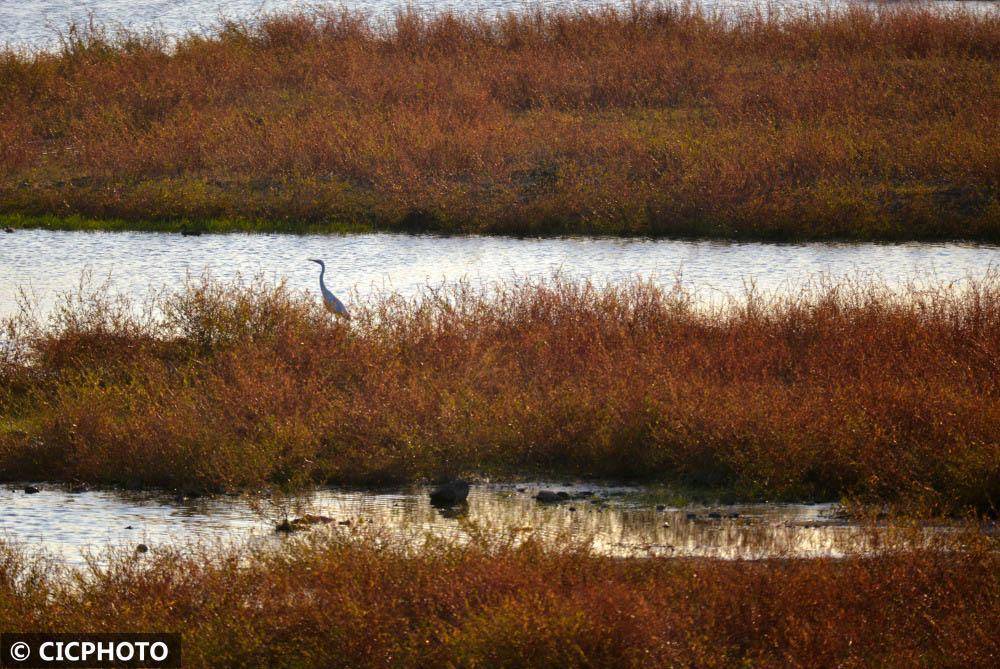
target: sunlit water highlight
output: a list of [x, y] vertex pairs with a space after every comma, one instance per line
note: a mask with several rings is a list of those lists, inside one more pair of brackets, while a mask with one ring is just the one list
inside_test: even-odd
[[[99, 556], [108, 547], [132, 548], [143, 542], [151, 548], [181, 546], [193, 542], [214, 545], [252, 541], [278, 546], [289, 537], [274, 530], [279, 519], [308, 513], [330, 517], [334, 522], [315, 526], [310, 532], [358, 533], [372, 531], [406, 542], [419, 543], [429, 536], [461, 541], [478, 532], [517, 540], [530, 536], [563, 546], [584, 541], [598, 554], [626, 557], [650, 556], [740, 558], [841, 556], [870, 548], [871, 534], [841, 518], [837, 504], [765, 504], [674, 507], [657, 504], [650, 490], [636, 487], [545, 484], [480, 484], [472, 487], [467, 505], [447, 510], [432, 507], [426, 489], [416, 488], [387, 492], [365, 492], [327, 489], [281, 503], [243, 497], [217, 497], [179, 501], [166, 494], [93, 491], [74, 494], [52, 485], [35, 494], [26, 494], [21, 486], [0, 488], [0, 540], [43, 551], [67, 564], [81, 564], [87, 554]], [[554, 504], [542, 504], [533, 499], [539, 488], [565, 492], [577, 498]]]
[[825, 243], [785, 244], [598, 238], [517, 239], [506, 237], [403, 235], [392, 234], [328, 235], [231, 234], [184, 237], [176, 234], [21, 231], [0, 236], [0, 318], [14, 314], [22, 290], [43, 311], [50, 309], [59, 295], [77, 287], [84, 272], [90, 272], [94, 283], [107, 282], [111, 289], [142, 301], [151, 295], [182, 287], [187, 277], [197, 277], [207, 270], [214, 278], [229, 282], [238, 273], [268, 281], [286, 280], [292, 289], [317, 293], [317, 267], [306, 259], [325, 258], [328, 268], [327, 285], [349, 303], [367, 299], [373, 292], [394, 291], [407, 295], [462, 279], [485, 285], [517, 278], [543, 280], [558, 274], [569, 279], [590, 279], [599, 284], [648, 278], [669, 287], [678, 281], [705, 300], [741, 296], [750, 284], [768, 294], [800, 290], [805, 282], [823, 276], [830, 280], [872, 278], [898, 288], [910, 282], [939, 284], [981, 277], [991, 267], [1000, 266], [1000, 246], [966, 243], [923, 243], [877, 244]]

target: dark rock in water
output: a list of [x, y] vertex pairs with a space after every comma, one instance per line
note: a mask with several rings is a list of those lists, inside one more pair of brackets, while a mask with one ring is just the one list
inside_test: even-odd
[[126, 525], [124, 529], [128, 530], [132, 530], [135, 528], [131, 525], [128, 525], [127, 527]]
[[15, 232], [14, 228], [10, 227], [5, 227], [4, 230], [5, 233], [13, 233]]
[[181, 227], [180, 232], [182, 236], [201, 236], [202, 232], [200, 229], [194, 228], [190, 228], [185, 225]]
[[536, 501], [543, 503], [555, 503], [561, 501], [563, 498], [558, 494], [552, 491], [546, 490], [540, 490], [535, 496]]
[[561, 491], [557, 493], [558, 497], [563, 500], [570, 499], [571, 495], [567, 492], [563, 491]]
[[144, 491], [144, 486], [141, 480], [137, 478], [129, 478], [122, 483], [122, 487], [126, 490], [131, 491]]
[[722, 514], [718, 512], [710, 512], [708, 515], [709, 518], [714, 520], [718, 520], [722, 518]]
[[25, 494], [36, 494], [41, 492], [40, 488], [33, 485], [27, 485], [23, 490]]
[[660, 504], [655, 507], [657, 511], [663, 511], [666, 509], [666, 505]]
[[139, 553], [145, 553], [149, 551], [149, 547], [145, 544], [141, 543], [136, 546], [136, 552]]
[[297, 530], [302, 528], [297, 526], [286, 518], [280, 523], [275, 527], [275, 531], [280, 532], [289, 533]]
[[445, 507], [455, 505], [465, 501], [471, 488], [467, 482], [460, 480], [453, 480], [438, 486], [430, 492], [430, 500], [432, 505]]

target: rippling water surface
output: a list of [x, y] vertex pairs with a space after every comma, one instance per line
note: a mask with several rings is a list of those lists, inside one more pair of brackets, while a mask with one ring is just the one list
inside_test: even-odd
[[379, 290], [392, 290], [407, 294], [461, 279], [487, 284], [517, 277], [543, 279], [557, 273], [570, 278], [589, 278], [601, 283], [643, 278], [671, 285], [679, 279], [707, 300], [726, 295], [739, 295], [751, 282], [762, 291], [798, 290], [807, 278], [877, 277], [893, 286], [916, 280], [938, 283], [981, 276], [989, 267], [1000, 265], [1000, 246], [958, 243], [853, 244], [774, 244], [595, 238], [520, 239], [497, 237], [443, 237], [382, 234], [342, 235], [209, 235], [188, 238], [176, 234], [61, 232], [22, 230], [0, 237], [0, 317], [14, 313], [20, 291], [27, 291], [42, 308], [50, 307], [57, 295], [78, 286], [82, 273], [89, 272], [94, 282], [108, 282], [113, 288], [141, 299], [160, 290], [181, 286], [187, 277], [207, 272], [224, 281], [240, 273], [271, 281], [285, 278], [293, 288], [317, 292], [318, 268], [306, 258], [326, 258], [328, 287], [352, 302]]
[[[465, 541], [474, 530], [486, 530], [491, 536], [536, 537], [544, 541], [589, 542], [596, 553], [619, 556], [703, 556], [735, 558], [838, 556], [869, 547], [871, 536], [839, 517], [836, 504], [788, 505], [767, 504], [678, 508], [656, 503], [664, 491], [627, 486], [591, 486], [580, 484], [537, 483], [533, 484], [483, 484], [472, 487], [467, 505], [444, 511], [431, 506], [426, 489], [414, 488], [390, 492], [321, 490], [282, 505], [227, 496], [182, 501], [160, 494], [93, 491], [74, 494], [52, 485], [33, 495], [13, 486], [0, 487], [0, 539], [45, 551], [68, 564], [80, 564], [87, 553], [98, 556], [109, 547], [133, 548], [141, 542], [153, 549], [196, 541], [212, 544], [250, 541], [276, 545], [288, 537], [273, 530], [288, 508], [291, 518], [306, 512], [331, 518], [332, 522], [314, 527], [313, 532], [353, 533], [375, 531], [403, 541], [420, 542], [430, 535]], [[540, 504], [533, 497], [540, 488], [565, 493], [573, 498], [557, 504]]]
[[[50, 47], [57, 43], [58, 31], [65, 30], [71, 21], [84, 22], [91, 16], [100, 24], [159, 29], [175, 35], [193, 31], [206, 31], [219, 24], [220, 17], [239, 19], [253, 17], [261, 13], [313, 7], [344, 7], [363, 11], [377, 17], [390, 15], [398, 7], [407, 5], [424, 10], [452, 9], [456, 11], [493, 13], [533, 7], [559, 7], [615, 4], [628, 5], [620, 0], [539, 0], [532, 2], [520, 0], [348, 0], [333, 2], [318, 0], [145, 0], [141, 2], [130, 0], [0, 0], [0, 43], [37, 47]], [[739, 12], [768, 8], [773, 11], [795, 10], [811, 6], [844, 6], [851, 0], [695, 0], [694, 4], [710, 8]], [[940, 1], [930, 3], [937, 8], [965, 7], [988, 11], [993, 3], [970, 1]]]

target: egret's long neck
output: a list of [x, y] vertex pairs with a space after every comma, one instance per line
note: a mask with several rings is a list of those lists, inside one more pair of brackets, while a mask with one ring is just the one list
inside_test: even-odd
[[321, 262], [320, 267], [321, 265], [321, 271], [319, 279], [321, 287], [325, 287], [324, 281], [325, 269], [325, 264]]

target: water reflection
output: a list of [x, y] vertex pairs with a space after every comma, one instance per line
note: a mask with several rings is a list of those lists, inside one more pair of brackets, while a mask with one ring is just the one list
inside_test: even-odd
[[528, 486], [490, 484], [473, 486], [466, 505], [445, 511], [431, 507], [426, 489], [416, 488], [387, 493], [324, 489], [296, 499], [275, 502], [241, 497], [217, 497], [181, 501], [163, 494], [92, 491], [74, 494], [49, 486], [36, 495], [25, 494], [22, 487], [0, 488], [0, 539], [32, 549], [42, 549], [69, 564], [80, 564], [87, 553], [98, 553], [107, 547], [146, 544], [152, 547], [190, 543], [264, 542], [276, 544], [289, 539], [274, 530], [278, 519], [308, 513], [330, 517], [333, 522], [313, 527], [312, 532], [357, 532], [372, 529], [406, 542], [419, 543], [431, 537], [462, 541], [477, 533], [518, 540], [529, 535], [550, 542], [589, 542], [596, 553], [617, 556], [701, 556], [739, 558], [839, 556], [868, 549], [877, 537], [840, 517], [838, 506], [830, 504], [775, 505], [771, 504], [678, 508], [652, 504], [645, 489], [633, 487], [543, 486], [568, 493], [574, 498], [557, 504], [540, 504], [533, 497], [543, 484]]

